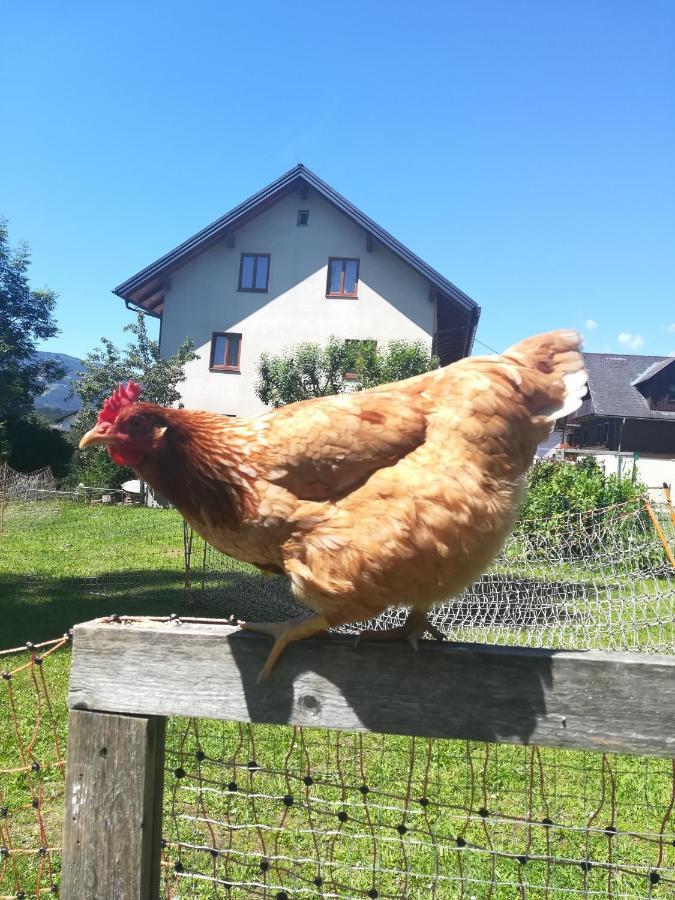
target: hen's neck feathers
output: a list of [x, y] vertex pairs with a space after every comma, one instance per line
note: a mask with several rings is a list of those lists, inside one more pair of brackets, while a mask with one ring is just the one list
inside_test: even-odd
[[228, 521], [229, 525], [238, 525], [246, 512], [248, 496], [251, 492], [255, 473], [247, 462], [251, 442], [241, 423], [232, 421], [227, 417], [203, 411], [177, 409], [162, 409], [162, 418], [167, 427], [161, 448], [136, 467], [138, 474], [163, 496], [173, 503], [188, 520]]

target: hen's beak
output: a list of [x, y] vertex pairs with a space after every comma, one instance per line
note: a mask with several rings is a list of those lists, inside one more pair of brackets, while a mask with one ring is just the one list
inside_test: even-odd
[[79, 443], [79, 448], [82, 449], [88, 447], [100, 445], [105, 445], [111, 443], [115, 440], [114, 435], [108, 432], [108, 430], [102, 430], [99, 425], [96, 425], [83, 436]]

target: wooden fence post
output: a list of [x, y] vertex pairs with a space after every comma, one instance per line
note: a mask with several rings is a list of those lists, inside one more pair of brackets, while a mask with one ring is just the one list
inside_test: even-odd
[[135, 716], [71, 710], [69, 715], [68, 758], [63, 845], [64, 861], [61, 892], [62, 900], [156, 900], [159, 896], [165, 718], [155, 716]]

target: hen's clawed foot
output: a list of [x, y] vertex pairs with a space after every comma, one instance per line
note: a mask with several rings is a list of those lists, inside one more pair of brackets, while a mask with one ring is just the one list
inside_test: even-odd
[[237, 621], [239, 627], [253, 632], [273, 636], [276, 640], [263, 668], [258, 675], [258, 683], [267, 679], [273, 667], [288, 644], [319, 633], [327, 629], [331, 626], [323, 615], [317, 615], [306, 618], [294, 619], [278, 622], [265, 622], [264, 623]]
[[445, 640], [446, 635], [429, 621], [426, 613], [413, 609], [408, 615], [405, 623], [401, 626], [385, 629], [371, 629], [361, 632], [357, 637], [356, 641], [357, 647], [362, 641], [381, 640], [399, 640], [406, 639], [416, 652], [419, 646], [419, 639], [427, 632], [439, 640]]

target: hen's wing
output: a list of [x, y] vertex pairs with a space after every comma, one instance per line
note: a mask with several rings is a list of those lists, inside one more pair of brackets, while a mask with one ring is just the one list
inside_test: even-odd
[[407, 391], [396, 390], [345, 394], [294, 404], [275, 411], [257, 420], [261, 452], [258, 461], [258, 471], [265, 480], [283, 487], [300, 499], [318, 501], [338, 498], [366, 479], [375, 470], [393, 465], [421, 444], [425, 439], [427, 408], [421, 384]]

